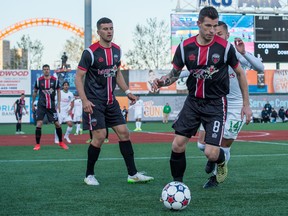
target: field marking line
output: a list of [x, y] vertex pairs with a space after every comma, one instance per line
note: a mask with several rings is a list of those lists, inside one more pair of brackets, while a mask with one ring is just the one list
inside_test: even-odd
[[[81, 161], [85, 161], [88, 159], [39, 159], [33, 160], [27, 159], [29, 160], [0, 160], [0, 163], [6, 163], [33, 162], [72, 162]], [[271, 157], [288, 156], [288, 152], [287, 154], [268, 154], [248, 155], [233, 155], [233, 158], [254, 157]], [[136, 157], [135, 160], [168, 160], [171, 158], [167, 156], [168, 157]], [[122, 157], [118, 157], [116, 158], [100, 158], [99, 161], [114, 161], [123, 160], [123, 158]], [[187, 159], [201, 159], [205, 158], [204, 154], [203, 156], [186, 156]]]

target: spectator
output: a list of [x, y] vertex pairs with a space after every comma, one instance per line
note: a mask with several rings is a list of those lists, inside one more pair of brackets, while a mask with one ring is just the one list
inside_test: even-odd
[[281, 106], [278, 112], [278, 115], [282, 121], [283, 123], [285, 120], [285, 111], [283, 106]]
[[265, 103], [264, 107], [267, 111], [269, 115], [271, 115], [272, 109], [272, 107], [268, 100], [267, 99], [266, 105]]
[[127, 123], [128, 113], [128, 108], [127, 110], [126, 106], [124, 106], [122, 112], [123, 117]]
[[169, 104], [167, 102], [163, 109], [163, 122], [164, 124], [168, 123], [169, 113], [170, 115], [171, 109], [171, 108]]
[[276, 121], [278, 117], [277, 111], [273, 108], [272, 109], [271, 115], [272, 121], [272, 123], [276, 123]]
[[270, 116], [267, 109], [264, 107], [261, 113], [262, 121], [262, 123], [266, 123], [270, 122]]

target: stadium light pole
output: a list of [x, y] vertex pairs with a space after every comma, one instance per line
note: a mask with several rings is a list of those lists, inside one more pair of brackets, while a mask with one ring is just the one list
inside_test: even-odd
[[84, 26], [84, 48], [86, 48], [90, 46], [92, 42], [92, 29], [91, 25], [92, 19], [91, 13], [92, 15], [92, 5], [91, 0], [84, 0], [85, 7], [84, 10], [84, 16], [85, 20], [83, 21], [85, 22]]

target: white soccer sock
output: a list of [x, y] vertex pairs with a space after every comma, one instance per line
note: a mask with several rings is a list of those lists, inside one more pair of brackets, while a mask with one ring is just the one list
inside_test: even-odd
[[226, 165], [230, 159], [230, 151], [231, 147], [226, 148], [228, 147], [221, 147], [223, 150], [225, 154]]
[[59, 142], [59, 140], [58, 136], [56, 132], [56, 129], [54, 132], [55, 137], [54, 141], [57, 142]]
[[136, 121], [136, 128], [140, 128], [140, 127], [139, 123], [141, 122]]
[[76, 125], [76, 133], [79, 134], [80, 130], [80, 124], [78, 122]]
[[197, 144], [198, 147], [203, 153], [205, 149], [205, 144], [203, 144], [198, 141]]
[[68, 126], [66, 130], [65, 137], [68, 137], [70, 134], [72, 130], [72, 129], [73, 128]]
[[142, 122], [139, 122], [139, 128], [141, 129]]

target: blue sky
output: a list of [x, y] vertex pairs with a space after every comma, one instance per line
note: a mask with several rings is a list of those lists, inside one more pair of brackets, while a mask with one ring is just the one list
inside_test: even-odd
[[[94, 28], [98, 19], [105, 16], [111, 18], [114, 24], [114, 42], [120, 45], [124, 54], [133, 47], [132, 39], [134, 29], [137, 24], [146, 24], [146, 19], [155, 17], [159, 20], [164, 20], [170, 25], [170, 15], [176, 7], [177, 0], [112, 0], [108, 1], [92, 0], [92, 26]], [[0, 26], [0, 31], [11, 25], [26, 19], [43, 17], [56, 18], [70, 22], [80, 27], [84, 27], [84, 0], [5, 0], [1, 1]], [[68, 31], [54, 27], [32, 27], [13, 33], [4, 39], [11, 42], [12, 48], [20, 39], [23, 34], [30, 36], [33, 41], [37, 39], [43, 43], [44, 47], [43, 63], [48, 63], [53, 67], [55, 60], [60, 60], [63, 50], [63, 46], [66, 40], [75, 35]]]

